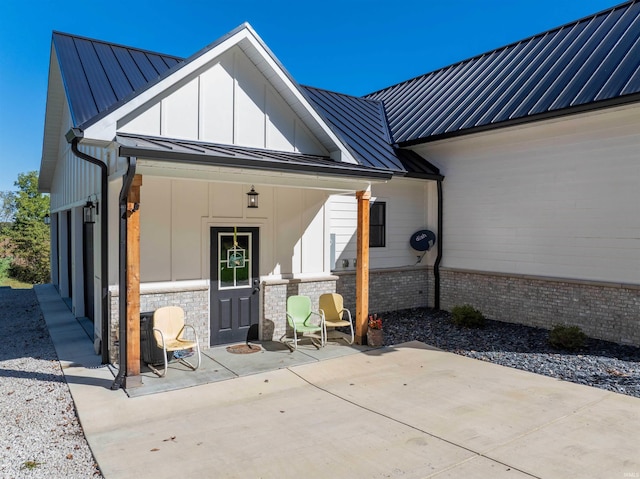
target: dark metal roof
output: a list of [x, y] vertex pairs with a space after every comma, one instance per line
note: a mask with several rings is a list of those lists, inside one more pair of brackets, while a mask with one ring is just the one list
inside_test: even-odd
[[382, 102], [374, 100], [366, 99], [310, 87], [302, 87], [312, 104], [361, 164], [372, 167], [390, 170], [397, 174], [405, 174], [427, 178], [433, 178], [440, 177], [439, 169], [425, 161], [415, 153], [403, 152], [391, 146], [391, 140], [383, 107]]
[[[426, 178], [441, 178], [438, 169], [414, 153], [395, 148], [416, 143], [621, 103], [640, 100], [640, 0], [634, 0], [603, 12], [360, 98], [308, 87], [300, 89], [362, 166], [404, 175]], [[190, 61], [180, 58], [55, 32], [53, 40], [75, 127], [82, 126], [99, 118]], [[334, 166], [344, 169], [344, 165], [327, 159]], [[216, 42], [191, 58], [215, 46]], [[277, 160], [266, 156], [263, 161]]]
[[64, 86], [69, 100], [74, 125], [79, 126], [126, 99], [166, 73], [169, 69], [184, 61], [180, 58], [57, 32], [53, 32], [53, 42], [60, 67]]
[[[169, 73], [172, 68], [185, 63], [184, 59], [76, 36], [55, 32], [53, 38], [75, 126], [80, 126], [94, 120], [114, 107], [126, 101]], [[309, 88], [303, 88], [311, 102], [323, 115], [329, 124], [350, 149], [359, 163], [366, 167], [390, 170], [397, 174], [409, 174], [427, 178], [440, 175], [436, 167], [416, 161], [408, 161], [405, 153], [398, 155], [390, 143], [390, 138], [381, 101], [370, 100]]]
[[620, 103], [640, 100], [640, 1], [634, 0], [575, 22], [368, 95], [365, 98], [383, 101], [394, 142], [406, 145], [496, 127]]
[[135, 156], [141, 158], [240, 168], [249, 168], [300, 173], [317, 174], [376, 179], [391, 179], [392, 173], [387, 170], [335, 161], [328, 157], [297, 153], [262, 149], [185, 140], [120, 133], [116, 139], [119, 145], [119, 156]]

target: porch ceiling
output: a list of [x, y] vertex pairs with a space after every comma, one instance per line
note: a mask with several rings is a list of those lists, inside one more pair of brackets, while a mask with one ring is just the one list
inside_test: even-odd
[[383, 182], [389, 180], [394, 175], [390, 171], [335, 161], [330, 158], [293, 152], [277, 151], [246, 147], [128, 134], [119, 134], [116, 139], [121, 157], [134, 156], [140, 160], [138, 169], [140, 173], [156, 176], [190, 178], [213, 181], [238, 182], [252, 182], [275, 185], [325, 189], [340, 191], [354, 191], [365, 189], [372, 182]]

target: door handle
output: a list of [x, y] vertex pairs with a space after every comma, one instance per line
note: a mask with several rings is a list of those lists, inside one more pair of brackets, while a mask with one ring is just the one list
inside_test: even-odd
[[253, 286], [252, 294], [254, 294], [260, 291], [260, 282], [258, 279], [254, 279], [253, 283], [254, 287]]

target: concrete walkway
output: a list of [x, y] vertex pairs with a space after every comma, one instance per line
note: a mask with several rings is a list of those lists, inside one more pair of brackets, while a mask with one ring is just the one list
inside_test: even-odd
[[130, 398], [122, 391], [109, 391], [113, 376], [107, 368], [100, 368], [89, 339], [50, 286], [35, 289], [67, 379], [89, 444], [106, 479], [198, 477], [225, 478], [315, 478], [339, 477], [360, 478], [611, 478], [640, 477], [640, 399], [562, 381], [434, 350], [419, 341], [164, 393]]

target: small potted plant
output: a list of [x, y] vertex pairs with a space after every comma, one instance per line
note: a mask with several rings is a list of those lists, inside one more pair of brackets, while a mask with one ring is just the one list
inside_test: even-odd
[[384, 340], [383, 336], [382, 323], [382, 319], [376, 314], [370, 314], [368, 319], [367, 340], [367, 344], [372, 347], [379, 347], [383, 346]]

